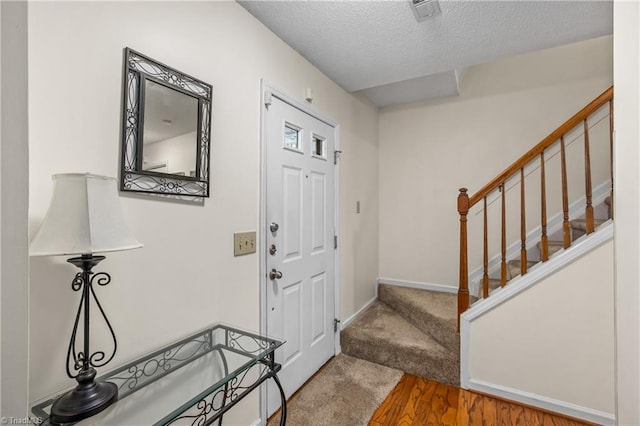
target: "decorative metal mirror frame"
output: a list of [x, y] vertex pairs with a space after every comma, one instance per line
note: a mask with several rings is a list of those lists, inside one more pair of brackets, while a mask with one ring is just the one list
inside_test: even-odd
[[[126, 47], [124, 69], [124, 93], [121, 178], [121, 191], [200, 197], [209, 197], [210, 177], [210, 141], [212, 86]], [[196, 176], [194, 177], [142, 170], [142, 156], [137, 154], [142, 152], [144, 101], [144, 80], [150, 80], [198, 99]]]

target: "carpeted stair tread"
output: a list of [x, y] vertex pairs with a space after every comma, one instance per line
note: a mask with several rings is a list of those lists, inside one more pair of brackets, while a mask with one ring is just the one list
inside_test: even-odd
[[459, 385], [459, 352], [450, 351], [407, 321], [387, 305], [381, 302], [377, 302], [341, 333], [341, 343], [342, 351], [347, 355], [383, 365], [444, 383]]
[[[512, 279], [521, 274], [521, 260], [517, 259], [518, 260], [512, 260], [507, 263], [509, 274], [508, 276]], [[527, 270], [537, 263], [538, 262], [531, 261], [527, 261]]]
[[[549, 256], [550, 256], [563, 249], [564, 245], [563, 241], [548, 241], [548, 252]], [[542, 243], [538, 241], [537, 246], [539, 250], [541, 254], [542, 251]]]
[[459, 337], [457, 333], [457, 294], [440, 292], [389, 285], [380, 283], [378, 290], [379, 300], [390, 307], [416, 327], [450, 350], [459, 352]]
[[[570, 225], [572, 229], [575, 229], [581, 231], [586, 232], [587, 227], [586, 226], [586, 219], [576, 219], [570, 221]], [[606, 220], [598, 219], [594, 219], [594, 228], [596, 228], [603, 224]]]

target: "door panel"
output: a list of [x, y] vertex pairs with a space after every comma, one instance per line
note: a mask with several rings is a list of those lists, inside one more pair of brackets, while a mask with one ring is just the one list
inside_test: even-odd
[[302, 196], [303, 178], [302, 170], [286, 166], [283, 167], [282, 212], [283, 219], [281, 226], [283, 237], [284, 248], [285, 257], [284, 262], [301, 258], [303, 228], [302, 217]]
[[283, 318], [290, 319], [282, 324], [283, 337], [287, 342], [282, 351], [284, 352], [283, 361], [283, 366], [285, 367], [299, 356], [302, 351], [302, 330], [300, 326], [302, 323], [301, 313], [302, 315], [302, 282], [297, 282], [283, 288], [283, 298], [282, 302], [283, 308]]
[[311, 314], [312, 325], [311, 323], [311, 336], [312, 340], [311, 347], [312, 347], [326, 336], [327, 332], [326, 327], [326, 306], [327, 302], [326, 297], [326, 276], [325, 272], [311, 278], [312, 303], [311, 306], [312, 311]]
[[326, 207], [326, 180], [324, 175], [315, 172], [311, 174], [311, 199], [312, 203], [310, 207], [312, 216], [311, 220], [312, 250], [312, 254], [325, 251], [326, 247]]
[[[335, 304], [335, 263], [333, 243], [335, 210], [334, 163], [328, 160], [335, 148], [335, 129], [323, 122], [274, 96], [266, 114], [265, 128], [266, 136], [266, 221], [268, 230], [271, 223], [277, 224], [277, 230], [267, 232], [264, 250], [274, 245], [276, 250], [272, 255], [267, 250], [266, 259], [267, 274], [274, 269], [283, 275], [279, 278], [271, 279], [267, 277], [266, 317], [268, 334], [287, 340], [282, 350], [276, 352], [276, 361], [282, 364], [283, 368], [279, 375], [288, 398], [334, 354], [335, 338], [333, 327]], [[278, 392], [268, 384], [268, 415], [278, 407]]]

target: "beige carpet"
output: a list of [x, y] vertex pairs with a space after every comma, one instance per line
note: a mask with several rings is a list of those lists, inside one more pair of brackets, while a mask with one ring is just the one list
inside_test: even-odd
[[[402, 371], [394, 369], [341, 354], [336, 357], [296, 395], [288, 402], [287, 426], [350, 426], [367, 425], [375, 411], [393, 389], [403, 375]], [[268, 424], [269, 426], [278, 425], [280, 418], [278, 414]]]

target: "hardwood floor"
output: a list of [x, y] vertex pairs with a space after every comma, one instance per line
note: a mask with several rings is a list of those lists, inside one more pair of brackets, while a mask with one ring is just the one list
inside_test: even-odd
[[500, 425], [531, 425], [570, 426], [590, 424], [500, 399], [435, 382], [419, 377], [405, 374], [400, 381], [374, 414], [368, 426], [399, 425], [481, 425], [485, 426]]

